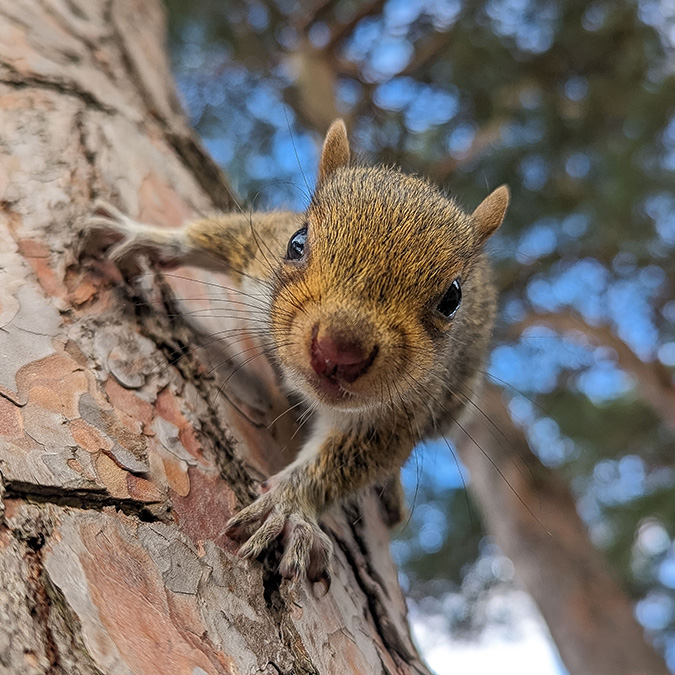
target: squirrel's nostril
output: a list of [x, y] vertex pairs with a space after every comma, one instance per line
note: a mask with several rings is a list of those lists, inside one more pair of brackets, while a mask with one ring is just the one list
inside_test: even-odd
[[361, 342], [340, 339], [327, 335], [318, 338], [316, 329], [312, 335], [311, 352], [311, 365], [316, 373], [324, 377], [342, 380], [349, 383], [353, 382], [367, 371], [377, 355], [378, 348], [376, 344], [369, 353]]

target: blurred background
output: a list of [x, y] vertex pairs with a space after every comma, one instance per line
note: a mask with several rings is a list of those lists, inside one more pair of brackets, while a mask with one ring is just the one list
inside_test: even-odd
[[[173, 67], [188, 112], [210, 153], [221, 164], [245, 203], [256, 208], [304, 208], [315, 180], [320, 138], [335, 117], [345, 117], [356, 154], [366, 162], [394, 163], [432, 179], [470, 209], [502, 182], [512, 186], [512, 203], [505, 223], [489, 245], [501, 294], [501, 312], [488, 369], [515, 426], [523, 431], [531, 452], [563, 479], [591, 536], [634, 604], [635, 616], [675, 673], [675, 78], [675, 4], [670, 0], [380, 0], [260, 1], [168, 0]], [[404, 471], [413, 515], [391, 544], [403, 586], [410, 599], [412, 626], [424, 657], [438, 673], [491, 672], [546, 675], [566, 673], [533, 602], [514, 578], [514, 567], [489, 536], [467, 489], [472, 477], [442, 440], [417, 451]]]

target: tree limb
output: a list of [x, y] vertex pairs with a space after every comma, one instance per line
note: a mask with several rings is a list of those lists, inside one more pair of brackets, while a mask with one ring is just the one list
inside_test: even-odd
[[568, 311], [552, 313], [533, 313], [513, 326], [513, 331], [518, 334], [535, 325], [544, 325], [562, 334], [579, 335], [594, 345], [607, 347], [613, 350], [616, 356], [617, 365], [633, 377], [645, 400], [670, 429], [675, 433], [675, 386], [673, 378], [667, 368], [657, 361], [645, 362], [632, 350], [628, 344], [615, 334], [609, 326], [600, 324], [596, 325], [590, 324], [579, 315]]

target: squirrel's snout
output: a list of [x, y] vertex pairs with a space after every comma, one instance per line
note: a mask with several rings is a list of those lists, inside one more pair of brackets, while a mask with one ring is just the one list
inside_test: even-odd
[[368, 352], [362, 341], [346, 339], [326, 333], [319, 335], [318, 323], [312, 332], [311, 353], [311, 366], [318, 375], [329, 379], [351, 383], [366, 373], [372, 364], [378, 352], [377, 344]]

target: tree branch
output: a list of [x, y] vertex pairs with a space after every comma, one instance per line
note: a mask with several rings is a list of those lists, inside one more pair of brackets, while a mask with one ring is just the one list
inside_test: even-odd
[[331, 26], [331, 36], [326, 49], [331, 51], [335, 51], [341, 42], [350, 36], [360, 21], [369, 16], [377, 15], [381, 12], [386, 0], [373, 0], [369, 3], [362, 4], [358, 10], [344, 23], [336, 23]]
[[631, 375], [634, 379], [645, 400], [670, 429], [675, 433], [675, 385], [669, 371], [659, 361], [645, 362], [620, 338], [606, 325], [591, 325], [579, 315], [568, 311], [553, 313], [533, 313], [513, 326], [513, 331], [519, 334], [529, 327], [536, 325], [544, 325], [562, 334], [579, 335], [594, 345], [608, 347], [615, 352], [618, 366]]

